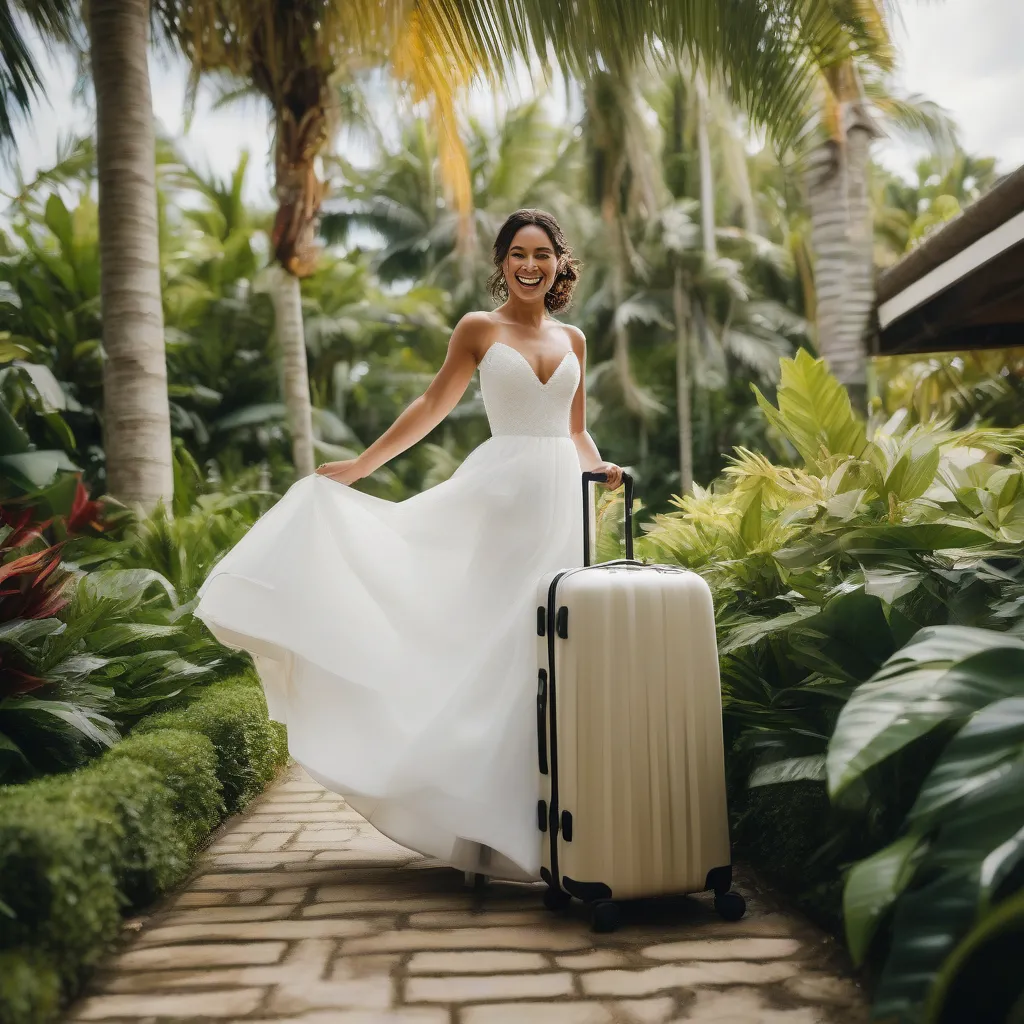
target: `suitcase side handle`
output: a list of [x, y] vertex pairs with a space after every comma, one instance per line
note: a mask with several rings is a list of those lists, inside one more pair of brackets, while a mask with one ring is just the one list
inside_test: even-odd
[[[591, 541], [590, 532], [590, 500], [589, 485], [592, 481], [603, 482], [607, 480], [607, 474], [600, 472], [591, 472], [587, 471], [582, 473], [583, 513], [583, 531], [584, 553], [583, 566], [589, 566]], [[622, 478], [625, 489], [624, 501], [625, 515], [624, 529], [625, 535], [625, 556], [627, 560], [633, 560], [633, 502], [634, 480], [631, 474], [623, 471]]]

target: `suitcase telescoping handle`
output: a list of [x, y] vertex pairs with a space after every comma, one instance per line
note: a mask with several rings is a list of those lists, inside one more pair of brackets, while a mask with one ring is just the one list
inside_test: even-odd
[[[604, 472], [585, 472], [582, 474], [583, 514], [584, 566], [589, 566], [591, 542], [590, 532], [589, 485], [592, 481], [603, 482], [608, 478]], [[634, 481], [632, 476], [624, 470], [622, 477], [625, 489], [624, 499], [625, 513], [625, 556], [627, 560], [633, 560], [633, 501]]]

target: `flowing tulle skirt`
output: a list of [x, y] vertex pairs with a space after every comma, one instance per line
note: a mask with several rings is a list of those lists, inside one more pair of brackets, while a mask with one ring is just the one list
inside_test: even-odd
[[543, 573], [580, 564], [582, 553], [580, 464], [570, 437], [493, 436], [472, 453], [450, 479], [403, 502], [388, 502], [315, 475], [297, 482], [218, 565], [204, 585], [196, 613], [224, 643], [253, 652], [273, 719], [287, 723], [290, 753], [318, 781], [342, 795], [379, 830], [402, 845], [465, 870], [509, 878], [535, 878], [539, 870], [536, 745], [536, 585]]

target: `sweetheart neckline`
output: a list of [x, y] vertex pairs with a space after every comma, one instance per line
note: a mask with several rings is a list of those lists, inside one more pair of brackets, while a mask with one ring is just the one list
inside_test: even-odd
[[575, 356], [575, 352], [571, 349], [565, 353], [559, 363], [546, 381], [542, 381], [525, 355], [515, 347], [501, 341], [493, 341], [478, 365], [482, 365], [487, 356], [494, 347], [499, 345], [518, 355], [540, 387], [545, 388], [550, 384], [570, 356]]

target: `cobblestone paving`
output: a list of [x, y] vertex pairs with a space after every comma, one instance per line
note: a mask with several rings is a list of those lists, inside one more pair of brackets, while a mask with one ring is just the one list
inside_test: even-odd
[[834, 946], [805, 922], [776, 910], [748, 891], [749, 915], [739, 923], [721, 922], [702, 896], [630, 909], [619, 933], [593, 935], [582, 906], [558, 917], [541, 910], [539, 888], [493, 882], [480, 894], [464, 888], [462, 875], [396, 846], [294, 766], [245, 815], [228, 822], [202, 857], [191, 882], [144, 918], [129, 922], [126, 941], [68, 1015], [72, 1021], [240, 1021], [282, 1024], [593, 1024], [857, 1024], [866, 1019], [861, 996], [833, 967]]

